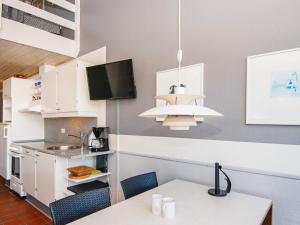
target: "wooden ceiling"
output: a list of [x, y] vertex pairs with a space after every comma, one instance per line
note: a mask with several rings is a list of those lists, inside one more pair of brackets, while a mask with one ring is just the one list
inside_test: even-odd
[[43, 64], [47, 64], [55, 66], [63, 63], [71, 59], [69, 56], [66, 56], [55, 53], [40, 49], [24, 45], [9, 41], [0, 39], [0, 85], [2, 88], [2, 81], [8, 78], [17, 74], [23, 74], [29, 76], [34, 75], [38, 73], [39, 66]]

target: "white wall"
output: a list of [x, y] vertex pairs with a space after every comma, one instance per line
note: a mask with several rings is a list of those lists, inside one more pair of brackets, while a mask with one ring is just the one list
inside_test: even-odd
[[[300, 225], [300, 216], [298, 212], [300, 205], [300, 197], [297, 193], [300, 188], [300, 170], [296, 162], [299, 158], [299, 146], [235, 142], [202, 140], [200, 139], [188, 139], [157, 137], [117, 135], [111, 135], [110, 140], [111, 144], [111, 148], [118, 150], [118, 182], [128, 177], [151, 171], [156, 171], [158, 176], [159, 184], [164, 183], [176, 178], [192, 181], [213, 186], [214, 173], [213, 166], [213, 162], [218, 161], [223, 164], [226, 171], [232, 180], [233, 190], [234, 191], [265, 197], [273, 200], [274, 206], [274, 225]], [[119, 185], [118, 192], [118, 200], [123, 200], [123, 195]]]

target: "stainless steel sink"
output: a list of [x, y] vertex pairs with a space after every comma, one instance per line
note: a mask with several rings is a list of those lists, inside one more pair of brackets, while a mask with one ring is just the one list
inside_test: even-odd
[[47, 150], [69, 150], [81, 148], [80, 147], [79, 145], [65, 145], [63, 146], [53, 146], [47, 147]]

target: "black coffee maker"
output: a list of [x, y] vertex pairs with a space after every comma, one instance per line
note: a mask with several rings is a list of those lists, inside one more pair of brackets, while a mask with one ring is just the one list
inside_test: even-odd
[[90, 147], [92, 152], [108, 151], [109, 150], [108, 141], [108, 128], [106, 127], [93, 127], [92, 130], [94, 137], [91, 141], [91, 145]]

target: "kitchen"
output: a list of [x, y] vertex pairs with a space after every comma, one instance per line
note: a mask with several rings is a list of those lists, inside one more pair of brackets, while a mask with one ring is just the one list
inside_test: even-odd
[[[88, 189], [110, 186], [114, 180], [115, 161], [114, 150], [109, 150], [109, 128], [105, 126], [106, 105], [105, 100], [91, 101], [90, 98], [86, 71], [86, 67], [105, 63], [105, 47], [79, 58], [69, 61], [56, 67], [45, 65], [40, 66], [39, 73], [27, 79], [14, 77], [8, 79], [3, 82], [3, 121], [1, 125], [0, 168], [0, 175], [5, 178], [7, 186], [21, 197], [27, 196], [26, 200], [45, 213], [50, 216], [49, 207], [50, 203], [82, 191], [88, 184]], [[68, 168], [83, 166], [97, 169], [93, 176], [81, 178], [76, 177], [70, 178]]]

